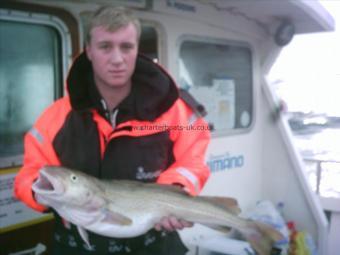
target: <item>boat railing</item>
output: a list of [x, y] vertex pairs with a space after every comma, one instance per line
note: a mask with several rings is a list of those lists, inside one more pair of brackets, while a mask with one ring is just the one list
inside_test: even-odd
[[[303, 157], [307, 167], [307, 174], [311, 185], [315, 192], [318, 196], [320, 200], [321, 204], [323, 208], [327, 213], [329, 220], [328, 254], [329, 255], [335, 255], [339, 253], [340, 247], [340, 243], [338, 239], [340, 235], [340, 192], [339, 188], [340, 184], [339, 177], [340, 179], [340, 160], [329, 159], [325, 158], [313, 158]], [[333, 169], [329, 166], [333, 165]]]
[[[309, 167], [308, 173], [307, 173], [312, 186], [315, 192], [320, 196], [330, 197], [327, 195], [323, 194], [322, 190], [321, 189], [323, 183], [322, 182], [323, 172], [324, 174], [325, 168], [322, 166], [325, 164], [333, 164], [338, 165], [338, 169], [339, 175], [340, 177], [340, 160], [324, 158], [317, 158], [303, 157], [304, 161], [307, 163], [307, 167]], [[338, 196], [340, 199], [340, 193], [339, 191]], [[313, 164], [316, 166], [315, 169], [312, 165]], [[315, 175], [315, 178], [313, 178], [313, 175]]]

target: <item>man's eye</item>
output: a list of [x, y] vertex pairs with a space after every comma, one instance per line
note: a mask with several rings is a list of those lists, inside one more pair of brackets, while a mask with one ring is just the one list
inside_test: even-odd
[[105, 49], [104, 50], [110, 49], [110, 45], [108, 44], [101, 44], [103, 45], [99, 45], [100, 50], [101, 49]]
[[126, 50], [130, 50], [134, 48], [135, 47], [131, 44], [123, 44], [121, 47], [122, 49], [128, 51]]

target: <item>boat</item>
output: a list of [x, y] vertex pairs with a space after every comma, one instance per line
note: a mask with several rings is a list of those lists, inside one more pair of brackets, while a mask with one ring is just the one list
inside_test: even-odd
[[[53, 216], [36, 213], [14, 198], [12, 192], [13, 180], [22, 163], [23, 155], [22, 139], [44, 108], [65, 94], [64, 82], [73, 59], [81, 53], [84, 47], [86, 24], [92, 12], [101, 5], [123, 5], [132, 8], [141, 20], [143, 28], [140, 46], [140, 51], [167, 69], [174, 77], [180, 87], [189, 91], [208, 111], [206, 118], [212, 129], [212, 137], [205, 160], [213, 172], [201, 194], [206, 195], [236, 197], [244, 213], [252, 210], [259, 202], [266, 201], [278, 209], [285, 221], [293, 223], [297, 231], [306, 232], [315, 245], [315, 251], [320, 255], [335, 255], [340, 249], [336, 239], [339, 235], [339, 209], [325, 206], [309, 184], [303, 159], [293, 142], [293, 135], [286, 118], [282, 115], [280, 103], [267, 80], [266, 75], [284, 47], [289, 44], [295, 35], [334, 30], [334, 19], [318, 1], [290, 0], [273, 1], [265, 0], [101, 0], [28, 0], [12, 1], [2, 0], [0, 4], [0, 35], [1, 39], [0, 88], [0, 220], [1, 250], [6, 254], [28, 254], [33, 251], [37, 254], [48, 253], [53, 225]], [[248, 243], [230, 236], [225, 236], [200, 226], [179, 233], [189, 249], [188, 254], [254, 254]], [[326, 217], [325, 208], [332, 216], [331, 221]]]

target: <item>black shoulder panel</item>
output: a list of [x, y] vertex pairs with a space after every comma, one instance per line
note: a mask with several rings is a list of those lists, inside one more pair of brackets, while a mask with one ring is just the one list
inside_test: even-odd
[[179, 95], [182, 100], [194, 111], [197, 116], [202, 117], [206, 116], [207, 113], [205, 107], [194, 98], [188, 91], [183, 89], [179, 89]]
[[100, 170], [101, 160], [99, 138], [97, 128], [97, 124], [93, 121], [91, 112], [83, 111], [71, 111], [68, 115], [63, 125], [53, 140], [53, 146], [60, 161], [63, 166], [80, 170], [90, 175], [98, 177], [100, 176]]

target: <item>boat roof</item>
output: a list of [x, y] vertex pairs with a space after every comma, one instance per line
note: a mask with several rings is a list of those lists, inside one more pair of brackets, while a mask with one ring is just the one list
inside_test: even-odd
[[327, 31], [333, 31], [335, 27], [335, 22], [332, 16], [320, 2], [321, 1], [299, 0], [211, 0], [206, 0], [204, 2], [213, 4], [216, 9], [224, 10], [228, 10], [231, 12], [242, 14], [249, 19], [256, 21], [260, 24], [265, 24], [269, 26], [277, 20], [288, 20], [294, 24], [295, 28], [295, 33], [299, 34], [306, 33], [311, 33]]
[[[200, 4], [204, 6], [210, 6], [218, 11], [222, 11], [235, 16], [240, 16], [263, 27], [268, 31], [274, 24], [283, 20], [287, 20], [294, 24], [296, 34], [311, 33], [329, 31], [333, 31], [335, 28], [335, 22], [332, 16], [322, 4], [317, 0], [165, 0], [163, 7], [166, 7], [170, 5], [188, 5], [197, 6]], [[77, 4], [81, 3], [86, 4], [111, 5], [113, 1], [111, 0], [97, 0], [93, 1], [87, 0], [20, 0], [23, 2], [32, 2], [46, 4], [53, 2], [60, 4], [64, 3]], [[113, 2], [116, 4], [123, 5], [143, 10], [152, 10], [154, 6], [158, 4], [158, 1], [138, 0], [122, 1], [124, 0], [117, 0]], [[211, 16], [207, 17], [211, 19]]]

